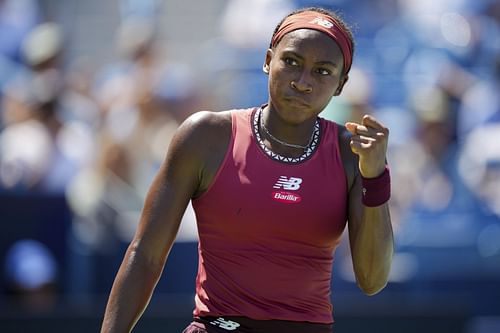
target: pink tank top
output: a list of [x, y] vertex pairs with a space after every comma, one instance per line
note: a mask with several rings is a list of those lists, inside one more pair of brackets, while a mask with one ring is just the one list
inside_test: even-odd
[[199, 240], [199, 264], [196, 282], [195, 316], [243, 316], [260, 320], [274, 319], [323, 323], [333, 322], [330, 292], [333, 255], [346, 224], [347, 216], [347, 182], [338, 146], [338, 129], [335, 123], [319, 118], [312, 153], [292, 162], [274, 155], [261, 144], [257, 128], [260, 109], [232, 110], [232, 137], [225, 158], [208, 190], [193, 202], [198, 224]]

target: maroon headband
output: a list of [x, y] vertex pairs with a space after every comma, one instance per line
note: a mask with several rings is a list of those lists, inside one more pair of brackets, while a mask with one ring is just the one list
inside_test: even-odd
[[315, 11], [304, 11], [290, 16], [285, 19], [278, 30], [273, 37], [270, 46], [275, 47], [285, 34], [298, 29], [311, 29], [320, 31], [325, 33], [333, 39], [339, 46], [342, 52], [344, 60], [344, 73], [347, 74], [351, 67], [353, 54], [352, 53], [352, 45], [347, 33], [345, 30], [336, 20], [329, 16]]

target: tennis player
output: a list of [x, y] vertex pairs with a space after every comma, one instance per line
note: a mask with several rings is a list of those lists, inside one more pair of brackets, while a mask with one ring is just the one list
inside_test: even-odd
[[263, 71], [268, 74], [269, 95], [267, 103], [248, 109], [195, 113], [180, 126], [168, 150], [166, 158], [149, 190], [137, 231], [127, 251], [110, 293], [101, 332], [130, 332], [148, 304], [177, 234], [183, 212], [191, 199], [196, 214], [199, 236], [199, 259], [193, 321], [183, 332], [244, 332], [331, 333], [333, 329], [333, 311], [330, 286], [334, 253], [344, 229], [348, 227], [353, 266], [358, 285], [366, 295], [376, 294], [386, 285], [393, 252], [393, 236], [388, 205], [390, 194], [390, 174], [386, 162], [389, 130], [372, 116], [366, 115], [361, 122], [342, 125], [318, 117], [333, 96], [339, 95], [348, 78], [353, 58], [353, 37], [345, 23], [335, 14], [320, 8], [308, 8], [291, 13], [277, 27], [265, 56]]

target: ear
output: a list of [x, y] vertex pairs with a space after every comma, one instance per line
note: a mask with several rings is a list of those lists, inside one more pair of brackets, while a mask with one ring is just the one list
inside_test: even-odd
[[274, 53], [272, 49], [268, 49], [266, 52], [266, 56], [265, 61], [263, 65], [263, 72], [267, 74], [269, 74], [271, 61]]
[[334, 96], [336, 96], [340, 95], [346, 82], [348, 81], [348, 75], [344, 75], [346, 76], [343, 76], [339, 84], [339, 85], [334, 94]]

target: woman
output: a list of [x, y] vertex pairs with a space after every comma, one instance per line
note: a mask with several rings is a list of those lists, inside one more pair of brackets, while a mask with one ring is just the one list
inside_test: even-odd
[[262, 106], [243, 110], [195, 113], [180, 126], [169, 148], [167, 156], [149, 191], [137, 232], [126, 254], [113, 286], [105, 314], [102, 332], [129, 332], [147, 305], [173, 243], [185, 208], [191, 199], [196, 213], [199, 233], [199, 266], [196, 284], [194, 320], [184, 332], [332, 332], [333, 321], [330, 288], [333, 255], [347, 221], [354, 269], [359, 287], [368, 295], [375, 294], [386, 285], [393, 252], [393, 237], [387, 201], [390, 195], [390, 179], [386, 161], [388, 130], [373, 117], [365, 115], [361, 124], [347, 123], [345, 127], [317, 117], [333, 96], [339, 95], [348, 78], [353, 49], [352, 35], [343, 22], [332, 13], [318, 8], [311, 8], [290, 14], [277, 27], [266, 55], [263, 71], [269, 75], [269, 101]]

